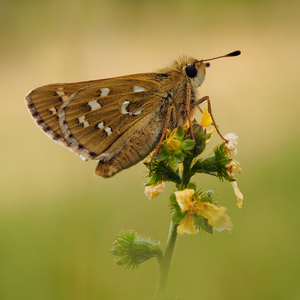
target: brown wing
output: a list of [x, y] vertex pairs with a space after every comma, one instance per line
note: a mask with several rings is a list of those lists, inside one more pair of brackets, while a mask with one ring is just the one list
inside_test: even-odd
[[50, 138], [73, 151], [84, 159], [100, 159], [103, 152], [107, 149], [116, 149], [121, 145], [145, 122], [152, 116], [162, 104], [165, 92], [162, 91], [159, 83], [154, 78], [158, 75], [155, 73], [148, 73], [146, 74], [132, 75], [108, 79], [82, 82], [65, 84], [53, 84], [41, 87], [34, 90], [27, 95], [25, 101], [32, 116], [37, 124]]

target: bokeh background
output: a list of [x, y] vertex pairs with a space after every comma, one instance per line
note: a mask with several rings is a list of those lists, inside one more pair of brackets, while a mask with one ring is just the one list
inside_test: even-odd
[[[109, 180], [94, 177], [95, 162], [83, 162], [80, 158], [50, 140], [36, 126], [28, 113], [23, 100], [29, 90], [48, 83], [88, 80], [156, 70], [168, 64], [179, 55], [186, 54], [199, 58], [209, 58], [240, 49], [242, 56], [213, 61], [200, 92], [202, 96], [209, 95], [212, 101], [214, 115], [223, 133], [234, 132], [239, 136], [238, 161], [242, 162], [243, 172], [236, 178], [245, 198], [243, 210], [238, 210], [231, 185], [207, 176], [196, 176], [195, 180], [199, 188], [214, 190], [221, 205], [226, 206], [234, 224], [232, 233], [224, 232], [199, 236], [184, 235], [178, 239], [168, 284], [168, 291], [187, 299], [300, 299], [299, 151], [299, 104], [300, 2], [295, 0], [252, 1], [204, 1], [186, 0], [182, 1], [60, 0], [0, 0], [0, 7], [0, 125], [1, 155], [0, 198], [0, 300], [29, 300], [149, 299], [154, 292], [157, 276], [157, 263], [154, 259], [145, 263], [136, 272], [123, 274], [121, 269], [114, 264], [110, 251], [113, 241], [111, 237], [121, 229], [131, 229], [160, 241], [164, 249], [171, 215], [169, 209], [168, 196], [174, 186], [168, 185], [164, 194], [150, 202], [143, 193], [144, 167], [141, 163]], [[221, 142], [216, 134], [209, 147]]]

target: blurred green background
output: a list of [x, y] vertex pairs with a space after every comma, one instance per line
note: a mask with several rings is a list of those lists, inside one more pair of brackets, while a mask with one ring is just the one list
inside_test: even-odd
[[[242, 162], [243, 172], [237, 176], [239, 186], [244, 195], [244, 205], [242, 210], [237, 209], [235, 196], [229, 183], [221, 183], [209, 176], [196, 176], [195, 180], [199, 188], [213, 189], [220, 198], [219, 204], [226, 206], [234, 225], [232, 233], [224, 232], [209, 235], [180, 237], [176, 247], [167, 290], [180, 295], [185, 299], [300, 299], [299, 176], [299, 68], [300, 38], [299, 1], [215, 1], [158, 1], [26, 0], [2, 1], [0, 3], [0, 90], [1, 94], [0, 127], [1, 148], [0, 207], [0, 300], [101, 299], [150, 299], [157, 280], [157, 262], [153, 260], [144, 263], [138, 271], [124, 274], [114, 263], [110, 250], [113, 241], [111, 237], [121, 229], [131, 229], [160, 241], [164, 248], [171, 216], [168, 205], [168, 196], [174, 186], [168, 185], [164, 194], [150, 202], [143, 194], [144, 168], [141, 163], [109, 180], [94, 177], [95, 162], [84, 163], [80, 158], [53, 142], [37, 128], [26, 109], [23, 99], [29, 90], [48, 83], [79, 81], [152, 71], [165, 66], [180, 55], [186, 54], [199, 58], [209, 58], [240, 49], [242, 56], [213, 61], [200, 92], [202, 96], [210, 95], [215, 118], [223, 134], [234, 131], [239, 137], [237, 161]], [[210, 146], [222, 142], [216, 134]]]

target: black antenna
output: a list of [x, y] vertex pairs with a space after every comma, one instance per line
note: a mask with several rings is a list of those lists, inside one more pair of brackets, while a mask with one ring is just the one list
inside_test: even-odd
[[202, 60], [200, 61], [208, 61], [221, 58], [226, 57], [228, 57], [237, 56], [241, 54], [241, 51], [237, 50], [238, 51], [234, 51], [225, 55], [216, 57], [214, 58]]

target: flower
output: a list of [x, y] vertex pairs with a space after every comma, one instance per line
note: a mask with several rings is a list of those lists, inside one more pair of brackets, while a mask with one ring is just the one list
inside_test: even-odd
[[184, 233], [193, 234], [197, 233], [197, 231], [194, 222], [194, 216], [195, 214], [203, 216], [212, 227], [216, 230], [221, 231], [227, 229], [230, 233], [233, 225], [230, 217], [226, 213], [227, 209], [224, 207], [220, 207], [210, 203], [211, 202], [201, 202], [201, 196], [194, 197], [195, 191], [192, 189], [187, 189], [175, 192], [176, 200], [182, 212], [187, 212], [186, 216], [181, 220], [176, 232], [180, 235]]
[[236, 145], [238, 144], [236, 140], [237, 140], [238, 136], [237, 137], [234, 133], [230, 133], [226, 135], [225, 136], [224, 138], [228, 141], [225, 145], [224, 147], [228, 152], [230, 156], [228, 157], [233, 158], [237, 153]]
[[208, 109], [204, 109], [201, 122], [199, 123], [204, 127], [209, 127], [212, 123], [212, 119], [210, 113], [209, 114]]
[[179, 139], [178, 141], [177, 132], [178, 128], [176, 128], [169, 134], [168, 134], [165, 140], [166, 144], [168, 149], [172, 151], [176, 151], [176, 150], [180, 149], [181, 145], [181, 141]]
[[[238, 144], [237, 142], [237, 138], [238, 138], [234, 133], [230, 133], [230, 134], [225, 135], [225, 139], [228, 141], [224, 146], [225, 151], [226, 149], [227, 157], [231, 158], [231, 162], [226, 166], [230, 177], [234, 178], [234, 171], [236, 168], [240, 174], [242, 171], [240, 163], [239, 163], [233, 158], [237, 153], [236, 145]], [[237, 204], [239, 208], [242, 208], [243, 196], [238, 187], [236, 181], [232, 181], [231, 184], [233, 188], [238, 201]]]
[[156, 197], [161, 193], [164, 191], [165, 184], [163, 181], [162, 183], [155, 185], [146, 186], [144, 191], [146, 196], [151, 200], [155, 197]]

